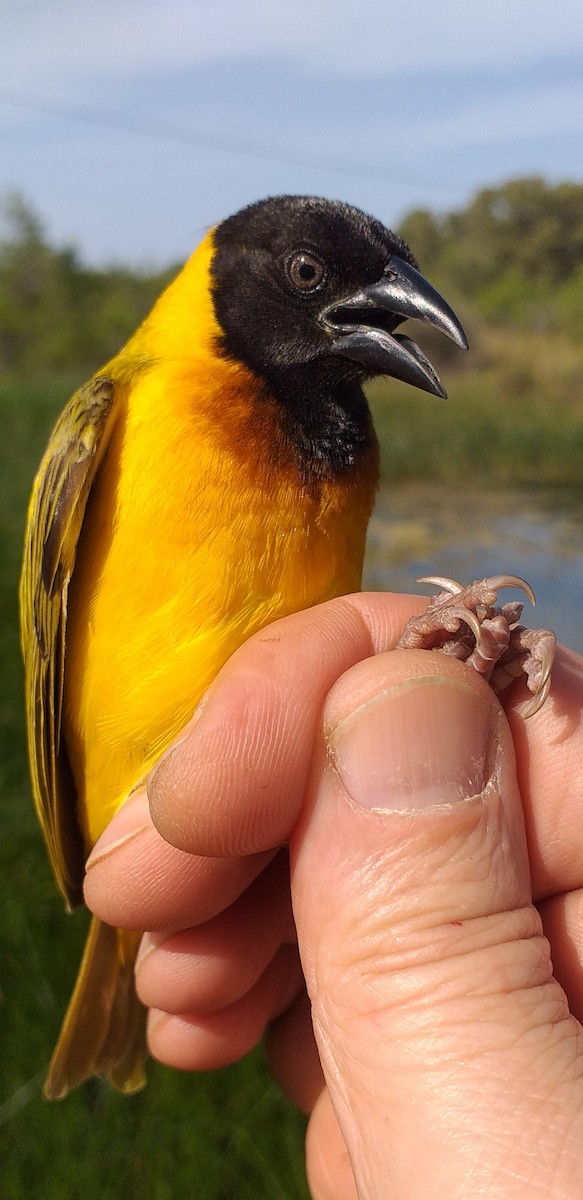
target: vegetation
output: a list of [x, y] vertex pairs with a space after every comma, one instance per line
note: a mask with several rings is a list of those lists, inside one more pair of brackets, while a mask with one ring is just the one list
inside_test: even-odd
[[173, 271], [151, 275], [124, 267], [97, 270], [84, 267], [72, 247], [54, 249], [47, 242], [41, 221], [16, 193], [8, 199], [4, 207], [6, 234], [0, 245], [0, 372], [30, 375], [75, 371], [80, 374], [92, 372], [112, 355], [135, 328], [171, 276]]
[[477, 313], [489, 323], [522, 329], [532, 334], [551, 331], [564, 334], [583, 347], [583, 186], [573, 183], [547, 184], [541, 177], [512, 180], [497, 188], [488, 188], [479, 192], [466, 209], [439, 218], [427, 211], [415, 211], [404, 220], [400, 232], [414, 248], [424, 269], [444, 286], [473, 304]]
[[[6, 204], [4, 238], [0, 242], [0, 478], [4, 487], [0, 514], [0, 668], [6, 687], [0, 706], [0, 780], [4, 869], [0, 875], [3, 1049], [0, 1088], [0, 1195], [20, 1200], [77, 1200], [91, 1192], [104, 1200], [246, 1199], [298, 1200], [306, 1195], [301, 1160], [303, 1123], [269, 1081], [259, 1054], [227, 1071], [197, 1078], [151, 1066], [149, 1088], [137, 1098], [124, 1100], [98, 1085], [86, 1088], [61, 1105], [47, 1106], [40, 1096], [42, 1076], [76, 968], [82, 939], [83, 917], [66, 920], [54, 888], [31, 807], [22, 729], [22, 700], [16, 628], [16, 590], [26, 495], [52, 420], [73, 388], [110, 356], [136, 326], [171, 273], [154, 275], [125, 268], [87, 269], [72, 248], [51, 248], [38, 218], [19, 197]], [[428, 276], [440, 286], [467, 326], [473, 352], [465, 357], [438, 335], [425, 336], [424, 346], [447, 383], [451, 398], [446, 404], [394, 384], [377, 384], [370, 392], [383, 445], [385, 473], [393, 479], [489, 480], [580, 484], [583, 455], [583, 186], [573, 184], [549, 185], [539, 179], [522, 179], [480, 193], [464, 211], [439, 217], [426, 212], [411, 213], [401, 228]]]
[[[466, 357], [442, 337], [422, 328], [415, 333], [446, 381], [451, 398], [447, 407], [397, 384], [376, 383], [372, 392], [387, 478], [464, 479], [470, 471], [496, 483], [535, 480], [579, 485], [583, 426], [583, 185], [573, 183], [549, 184], [537, 177], [515, 180], [481, 191], [464, 210], [439, 217], [427, 211], [412, 212], [398, 229], [414, 249], [424, 272], [439, 286], [461, 316], [470, 338], [471, 352]], [[63, 380], [56, 407], [66, 398], [69, 382], [84, 379], [111, 356], [135, 328], [176, 268], [154, 275], [120, 266], [99, 270], [85, 267], [72, 247], [55, 249], [48, 244], [41, 221], [17, 194], [5, 203], [5, 238], [0, 240], [0, 379], [42, 379], [48, 394]]]
[[[425, 210], [411, 213], [398, 230], [414, 249], [424, 272], [444, 293], [463, 320], [470, 342], [470, 354], [463, 356], [436, 334], [422, 341], [446, 382], [450, 397], [445, 415], [435, 401], [407, 395], [402, 388], [389, 405], [380, 402], [385, 386], [376, 384], [373, 394], [387, 477], [401, 478], [483, 479], [498, 483], [538, 482], [580, 485], [583, 443], [583, 186], [574, 183], [548, 184], [538, 177], [514, 180], [479, 192], [466, 209], [439, 217]], [[411, 405], [415, 406], [415, 422], [411, 421]]]

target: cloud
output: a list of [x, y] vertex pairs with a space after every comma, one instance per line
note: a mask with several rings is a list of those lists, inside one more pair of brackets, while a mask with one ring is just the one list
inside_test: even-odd
[[[473, 5], [467, 0], [357, 0], [177, 0], [2, 0], [0, 18], [0, 103], [3, 147], [0, 190], [20, 186], [47, 217], [57, 238], [75, 237], [95, 260], [115, 254], [131, 258], [180, 256], [207, 222], [266, 192], [305, 191], [342, 196], [390, 221], [412, 206], [457, 205], [483, 183], [522, 173], [580, 178], [583, 85], [578, 64], [583, 50], [583, 5], [575, 0], [495, 0]], [[172, 220], [160, 221], [161, 211], [172, 213]]]
[[212, 0], [83, 0], [53, 0], [4, 0], [0, 38], [0, 76], [3, 88], [15, 87], [37, 93], [48, 86], [57, 95], [72, 81], [102, 79], [173, 69], [260, 56], [284, 56], [295, 69], [317, 78], [344, 77], [365, 78], [388, 73], [393, 77], [425, 72], [465, 72], [478, 69], [503, 70], [544, 59], [575, 55], [583, 49], [583, 10], [579, 0], [557, 0], [551, 9], [546, 0], [489, 0], [488, 4], [472, 5], [466, 0], [450, 0], [444, 5], [431, 0], [408, 0], [406, 7], [391, 0], [359, 0], [358, 4], [344, 5], [335, 0]]

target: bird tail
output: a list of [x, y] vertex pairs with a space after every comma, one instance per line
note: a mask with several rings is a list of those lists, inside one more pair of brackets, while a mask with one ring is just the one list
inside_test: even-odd
[[117, 1090], [128, 1093], [140, 1090], [145, 1084], [145, 1009], [138, 1000], [134, 988], [134, 965], [141, 934], [113, 928], [93, 916], [91, 922], [77, 979], [52, 1058], [44, 1088], [47, 1099], [62, 1099], [71, 1090], [93, 1076], [105, 1076]]

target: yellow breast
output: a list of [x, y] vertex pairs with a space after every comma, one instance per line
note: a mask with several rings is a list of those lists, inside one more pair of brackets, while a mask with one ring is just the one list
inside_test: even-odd
[[[67, 632], [64, 729], [79, 796], [79, 815], [88, 846], [95, 841], [115, 811], [182, 727], [223, 663], [247, 637], [273, 619], [359, 587], [366, 528], [377, 480], [374, 468], [354, 479], [305, 484], [283, 443], [276, 402], [262, 394], [259, 383], [246, 369], [225, 360], [217, 350], [218, 331], [208, 296], [208, 238], [123, 354], [105, 369], [119, 385], [118, 415], [112, 438], [92, 491], [71, 586]], [[192, 329], [192, 314], [197, 313], [198, 328]]]

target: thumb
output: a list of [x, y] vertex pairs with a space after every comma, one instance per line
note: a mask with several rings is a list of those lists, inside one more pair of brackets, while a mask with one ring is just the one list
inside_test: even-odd
[[567, 1005], [551, 975], [549, 955], [531, 899], [527, 851], [510, 734], [498, 702], [484, 683], [456, 660], [410, 651], [368, 658], [345, 674], [330, 693], [324, 710], [323, 735], [316, 750], [308, 801], [291, 845], [294, 908], [315, 1033], [330, 1097], [352, 1162], [359, 1198], [466, 1195], [461, 1180], [469, 1173], [475, 1195], [482, 1170], [491, 1187], [490, 1162], [499, 1175], [506, 1169], [500, 1149], [501, 1135], [513, 1153], [511, 1180], [518, 1170], [512, 1130], [524, 1150], [525, 1170], [532, 1170], [533, 1149], [524, 1133], [530, 1097], [536, 1114], [535, 1146], [541, 1139], [540, 1101], [550, 1063], [545, 1013], [551, 1030]]

